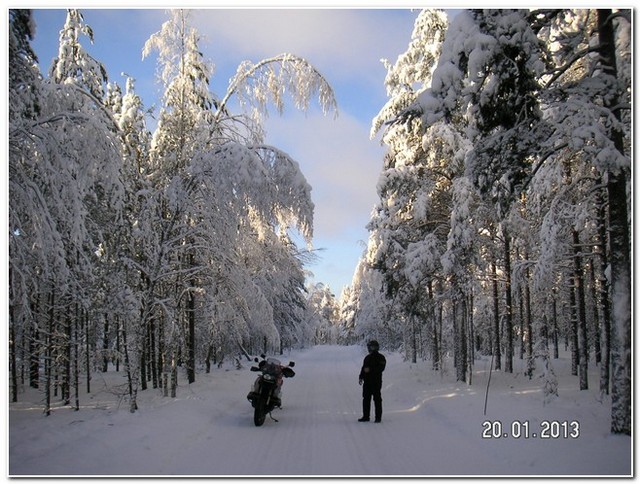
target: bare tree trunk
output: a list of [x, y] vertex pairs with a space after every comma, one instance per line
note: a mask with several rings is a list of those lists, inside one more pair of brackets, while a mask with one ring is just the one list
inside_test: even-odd
[[[187, 376], [189, 385], [195, 381], [195, 295], [193, 290], [189, 290], [187, 297], [187, 319], [188, 323], [187, 342]], [[190, 264], [192, 268], [194, 264], [193, 254], [189, 254]], [[192, 279], [190, 283], [192, 288], [195, 288], [196, 281]]]
[[[535, 334], [533, 330], [531, 300], [530, 273], [528, 267], [525, 271], [525, 280], [524, 299], [525, 307], [526, 335], [527, 367], [527, 373], [530, 380], [532, 378], [535, 367], [535, 360], [533, 351]], [[528, 252], [525, 252], [525, 259], [528, 260], [529, 256]], [[546, 345], [545, 347], [548, 352], [548, 348]]]
[[71, 308], [67, 308], [67, 313], [64, 320], [65, 322], [64, 328], [63, 351], [64, 368], [62, 388], [62, 398], [65, 405], [69, 405], [71, 397], [71, 390], [72, 372], [71, 368], [72, 360], [72, 323], [71, 318], [68, 312]]
[[171, 386], [170, 390], [172, 399], [173, 398], [175, 398], [177, 393], [177, 363], [176, 361], [175, 352], [172, 352], [171, 367]]
[[584, 276], [582, 260], [582, 255], [579, 234], [574, 228], [573, 232], [574, 258], [574, 278], [576, 298], [576, 314], [578, 319], [577, 323], [579, 350], [579, 372], [580, 390], [584, 390], [588, 389], [588, 344], [586, 322], [586, 309], [584, 283]]
[[123, 324], [121, 328], [121, 335], [123, 344], [125, 369], [127, 376], [128, 387], [130, 402], [130, 412], [133, 413], [138, 409], [137, 402], [137, 384], [134, 380], [135, 375], [131, 365], [131, 359], [129, 346], [127, 340], [127, 331]]
[[602, 310], [602, 343], [603, 351], [601, 363], [600, 386], [600, 392], [608, 395], [610, 390], [611, 343], [611, 319], [610, 288], [606, 273], [609, 263], [607, 251], [606, 207], [599, 190], [598, 192], [598, 217], [599, 221], [598, 226], [598, 240], [597, 249], [599, 256], [598, 275], [598, 298], [599, 304]]
[[121, 324], [120, 320], [118, 316], [116, 316], [116, 341], [115, 362], [115, 366], [116, 372], [119, 372], [120, 366], [121, 344]]
[[[621, 219], [626, 216], [626, 200], [620, 200], [620, 195], [624, 196], [626, 192], [622, 187], [627, 183], [620, 180], [623, 176], [610, 176], [609, 186], [610, 206], [610, 222], [609, 226], [611, 251], [612, 307], [613, 323], [611, 327], [612, 393], [612, 432], [617, 433], [631, 434], [631, 403], [632, 399], [631, 388], [632, 363], [631, 308], [631, 280], [628, 227], [621, 223]], [[612, 207], [615, 205], [624, 205], [623, 209]], [[624, 216], [612, 212], [621, 212], [625, 212]]]
[[141, 309], [140, 319], [143, 325], [141, 332], [141, 340], [139, 344], [139, 364], [140, 378], [141, 390], [143, 391], [147, 389], [147, 356], [149, 324], [150, 318], [147, 318], [144, 313], [144, 309]]
[[[519, 326], [520, 332], [518, 340], [519, 340], [519, 355], [520, 361], [524, 359], [525, 350], [526, 342], [525, 319], [524, 314], [524, 298], [522, 289], [522, 285], [518, 285], [517, 295], [518, 307], [518, 312]], [[518, 255], [516, 253], [516, 258]]]
[[467, 324], [464, 307], [464, 300], [459, 294], [454, 297], [453, 311], [454, 325], [457, 329], [455, 337], [455, 351], [457, 355], [456, 362], [456, 380], [466, 382], [467, 380], [466, 374], [467, 370], [467, 349], [466, 326]]
[[430, 330], [429, 339], [432, 362], [432, 370], [438, 370], [438, 344], [436, 310], [436, 303], [433, 296], [433, 281], [430, 280], [427, 285], [427, 291], [430, 304], [429, 305], [429, 312]]
[[74, 398], [75, 401], [74, 410], [78, 412], [80, 408], [79, 387], [80, 359], [79, 351], [80, 353], [80, 345], [78, 339], [79, 331], [78, 322], [79, 310], [76, 304], [76, 316], [74, 319], [74, 325], [73, 330], [74, 334], [73, 345], [74, 349], [73, 370], [73, 376]]
[[84, 322], [85, 334], [86, 341], [85, 342], [85, 357], [86, 379], [86, 389], [87, 393], [91, 393], [91, 354], [90, 321], [89, 314], [88, 310], [84, 310], [83, 313], [84, 317], [83, 318]]
[[554, 355], [554, 359], [559, 359], [559, 334], [557, 308], [556, 290], [554, 289], [553, 293], [552, 306], [553, 328]]
[[103, 334], [103, 343], [102, 372], [108, 372], [109, 354], [109, 343], [110, 345], [109, 336], [109, 323], [107, 314], [105, 313], [104, 317]]
[[601, 364], [602, 357], [601, 342], [601, 327], [600, 320], [601, 322], [598, 300], [598, 294], [597, 287], [598, 283], [595, 268], [595, 262], [592, 258], [589, 262], [590, 292], [590, 296], [592, 301], [593, 313], [593, 337], [596, 365]]
[[468, 384], [471, 385], [473, 381], [473, 366], [475, 357], [474, 342], [475, 336], [473, 322], [473, 293], [468, 298], [468, 303], [465, 302], [464, 309], [465, 316], [464, 320], [467, 325], [467, 358], [468, 380]]
[[500, 333], [500, 323], [499, 300], [498, 280], [497, 271], [497, 265], [494, 258], [491, 264], [493, 292], [493, 334], [492, 353], [494, 356], [494, 367], [497, 371], [501, 369], [501, 356]]
[[163, 321], [162, 317], [161, 317], [154, 321], [154, 325], [156, 328], [155, 335], [156, 333], [154, 346], [155, 346], [154, 354], [156, 359], [155, 367], [157, 375], [157, 383], [159, 388], [163, 388], [164, 385], [163, 380], [163, 376], [165, 365], [165, 359], [163, 341], [164, 336], [163, 329]]
[[434, 358], [435, 365], [434, 370], [438, 370], [442, 369], [442, 336], [443, 314], [443, 308], [442, 303], [438, 302], [437, 308], [437, 312], [436, 327], [434, 330], [434, 342], [436, 354]]
[[152, 378], [152, 385], [154, 389], [158, 388], [159, 384], [159, 374], [157, 353], [156, 342], [156, 329], [155, 318], [151, 318], [149, 326], [149, 356], [150, 370]]
[[416, 322], [417, 316], [413, 310], [410, 315], [411, 321], [411, 347], [412, 349], [411, 362], [415, 364], [417, 361], [417, 355], [418, 351], [417, 342], [417, 326]]
[[55, 297], [53, 289], [49, 297], [48, 320], [48, 326], [46, 338], [45, 355], [45, 414], [49, 417], [51, 410], [51, 397], [52, 375], [53, 352], [52, 343], [52, 336], [54, 332], [54, 307]]
[[[29, 330], [29, 355], [29, 380], [31, 388], [39, 388], [40, 370], [40, 353], [41, 349], [40, 332], [35, 320], [31, 321], [32, 326]], [[33, 303], [32, 312], [37, 314], [40, 310], [40, 292], [36, 296], [36, 301]]]
[[579, 349], [578, 326], [576, 287], [575, 274], [569, 277], [569, 294], [571, 318], [570, 325], [571, 360], [571, 374], [574, 376], [578, 376], [578, 370], [580, 358]]
[[505, 289], [505, 307], [506, 342], [505, 371], [508, 373], [513, 373], [513, 317], [512, 313], [513, 311], [511, 289], [511, 259], [510, 236], [505, 228], [503, 228], [504, 243], [505, 273], [506, 280]]
[[211, 362], [213, 355], [213, 344], [209, 343], [207, 350], [207, 353], [205, 361], [205, 371], [208, 375], [209, 374], [211, 370]]

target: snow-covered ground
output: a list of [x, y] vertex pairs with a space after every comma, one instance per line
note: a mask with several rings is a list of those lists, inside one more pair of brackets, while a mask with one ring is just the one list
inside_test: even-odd
[[[164, 398], [157, 389], [140, 393], [140, 410], [132, 415], [105, 384], [124, 383], [124, 375], [95, 373], [92, 383], [94, 394], [82, 397], [80, 412], [58, 407], [48, 418], [42, 414], [41, 395], [31, 390], [20, 395], [21, 402], [9, 405], [9, 476], [161, 476], [480, 476], [497, 475], [530, 476], [569, 475], [628, 476], [632, 474], [632, 440], [629, 436], [610, 435], [610, 401], [601, 402], [598, 390], [578, 391], [578, 380], [567, 373], [568, 358], [554, 361], [560, 384], [560, 397], [544, 406], [540, 379], [529, 380], [522, 372], [523, 362], [515, 360], [515, 374], [492, 372], [486, 417], [483, 413], [489, 360], [477, 360], [471, 386], [455, 382], [454, 368], [447, 368], [443, 373], [430, 371], [430, 362], [407, 363], [398, 354], [387, 354], [388, 363], [383, 382], [384, 415], [382, 423], [359, 423], [362, 393], [357, 381], [364, 350], [359, 347], [321, 346], [283, 356], [281, 361], [296, 360], [296, 378], [284, 380], [283, 408], [272, 413], [278, 423], [268, 418], [262, 427], [254, 427], [251, 406], [245, 398], [256, 375], [247, 369], [217, 368], [210, 374], [198, 374], [196, 383], [188, 385], [181, 380], [177, 398]], [[563, 422], [579, 422], [579, 437], [540, 438], [545, 422], [558, 422], [548, 426], [551, 433], [565, 429]], [[528, 422], [530, 437], [483, 438], [483, 433], [509, 433], [526, 427], [513, 422]], [[597, 389], [596, 369], [594, 364], [590, 385]], [[566, 425], [567, 433], [576, 433], [574, 426]]]

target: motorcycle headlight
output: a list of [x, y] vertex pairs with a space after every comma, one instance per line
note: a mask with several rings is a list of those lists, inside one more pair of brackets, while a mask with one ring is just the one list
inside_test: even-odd
[[275, 377], [274, 376], [269, 374], [265, 374], [263, 377], [265, 380], [270, 381], [275, 381]]

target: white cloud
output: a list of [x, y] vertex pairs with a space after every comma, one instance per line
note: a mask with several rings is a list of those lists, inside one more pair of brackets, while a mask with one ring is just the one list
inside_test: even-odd
[[357, 263], [363, 251], [362, 242], [368, 239], [367, 227], [372, 209], [378, 200], [376, 185], [381, 168], [384, 150], [379, 143], [368, 139], [369, 126], [347, 113], [341, 113], [337, 119], [315, 113], [306, 116], [302, 113], [294, 112], [281, 117], [270, 118], [266, 123], [268, 143], [284, 150], [297, 161], [312, 189], [312, 198], [315, 204], [313, 245], [318, 250], [319, 260], [310, 266], [316, 282], [323, 282], [339, 293], [344, 286], [350, 284]]
[[225, 58], [241, 60], [248, 59], [255, 61], [281, 53], [288, 52], [304, 57], [319, 68], [323, 73], [330, 70], [338, 81], [358, 79], [379, 84], [384, 77], [384, 69], [379, 61], [384, 56], [392, 60], [407, 47], [416, 13], [405, 10], [345, 9], [216, 9], [200, 10], [194, 17], [194, 24], [200, 32], [207, 34], [207, 44], [212, 52], [224, 52]]
[[318, 237], [338, 237], [353, 228], [364, 228], [368, 220], [372, 209], [377, 200], [376, 185], [382, 164], [383, 148], [375, 141], [368, 140], [368, 126], [343, 112], [337, 119], [316, 114], [306, 115], [299, 113], [294, 113], [282, 118], [270, 118], [267, 122], [267, 131], [268, 142], [285, 151], [300, 163], [301, 168], [312, 188], [312, 197], [315, 204], [315, 232]]

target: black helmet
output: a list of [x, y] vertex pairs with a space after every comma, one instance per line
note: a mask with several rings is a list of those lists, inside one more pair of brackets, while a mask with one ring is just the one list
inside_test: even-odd
[[379, 349], [379, 344], [376, 340], [372, 340], [367, 343], [367, 349], [370, 351], [378, 351]]

